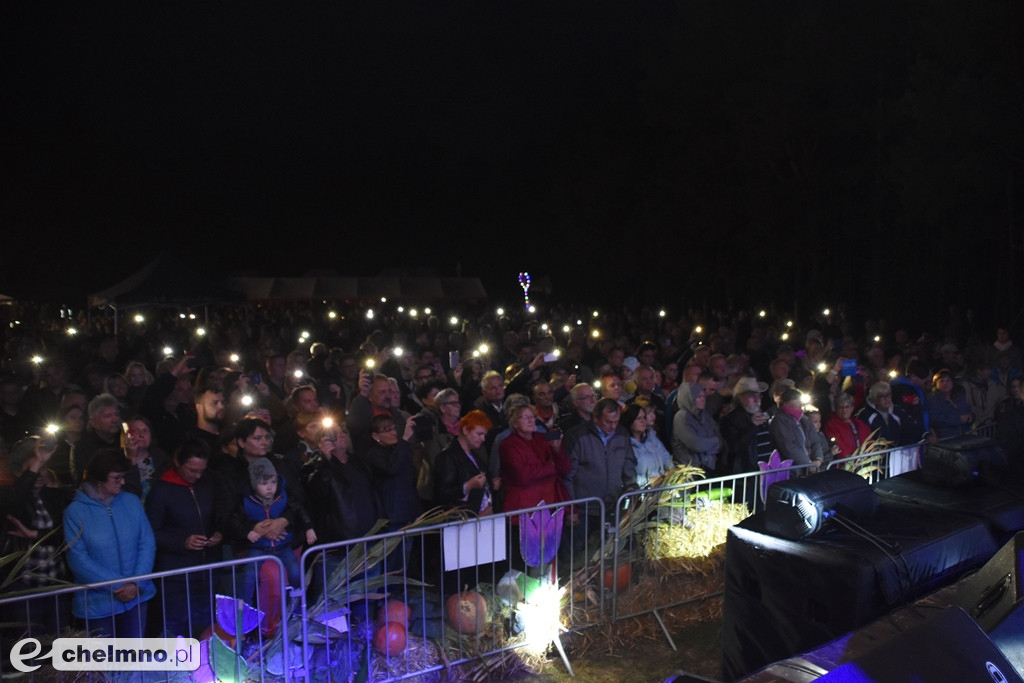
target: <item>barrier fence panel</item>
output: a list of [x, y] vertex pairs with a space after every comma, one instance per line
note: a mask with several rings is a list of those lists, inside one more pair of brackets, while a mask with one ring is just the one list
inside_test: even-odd
[[728, 529], [763, 508], [767, 489], [772, 483], [808, 474], [807, 466], [792, 466], [706, 479], [686, 480], [671, 485], [631, 492], [621, 496], [616, 506], [614, 534], [609, 540], [610, 572], [621, 579], [619, 586], [623, 589], [632, 581], [644, 587], [636, 600], [626, 589], [612, 594], [611, 619], [613, 623], [629, 618], [649, 614], [654, 616], [669, 644], [676, 648], [660, 614], [661, 610], [706, 599], [721, 593], [721, 585], [714, 575], [721, 563]]
[[970, 433], [984, 438], [994, 438], [996, 430], [996, 423], [994, 420], [974, 427]]
[[[704, 480], [698, 470], [662, 479], [663, 486], [626, 493], [611, 509], [595, 498], [479, 517], [433, 511], [405, 529], [387, 533], [384, 519], [366, 538], [311, 547], [302, 554], [300, 586], [288, 589], [288, 571], [277, 556], [241, 559], [82, 586], [71, 586], [0, 599], [0, 675], [17, 674], [9, 657], [16, 642], [35, 637], [46, 655], [54, 638], [101, 634], [122, 637], [132, 620], [104, 618], [121, 605], [112, 591], [127, 582], [152, 582], [156, 595], [148, 600], [139, 633], [145, 637], [186, 636], [201, 641], [201, 669], [190, 680], [234, 679], [330, 681], [365, 675], [370, 681], [398, 680], [459, 665], [479, 667], [472, 675], [492, 679], [517, 666], [510, 660], [523, 652], [545, 653], [553, 644], [571, 671], [557, 634], [651, 613], [675, 648], [659, 611], [718, 595], [722, 587], [714, 580], [728, 528], [763, 508], [767, 488], [774, 482], [808, 474], [807, 466], [781, 467]], [[853, 470], [873, 482], [919, 468], [924, 443], [878, 451], [830, 462], [829, 467]], [[43, 659], [27, 679], [82, 680], [95, 674], [56, 671]], [[148, 675], [146, 680], [184, 680], [177, 671]], [[991, 437], [989, 424], [973, 433]], [[644, 591], [628, 590], [643, 583]]]
[[481, 517], [412, 526], [396, 532], [380, 533], [350, 541], [314, 546], [303, 553], [304, 581], [303, 619], [298, 620], [296, 637], [302, 644], [301, 659], [307, 663], [310, 681], [343, 680], [352, 675], [367, 676], [369, 680], [397, 680], [470, 662], [481, 668], [480, 675], [493, 678], [511, 667], [518, 648], [543, 652], [553, 643], [560, 650], [559, 630], [584, 628], [602, 620], [605, 612], [601, 603], [588, 610], [572, 601], [576, 576], [586, 576], [591, 560], [603, 558], [604, 505], [597, 498]]
[[[147, 671], [145, 681], [292, 680], [293, 662], [288, 660], [292, 652], [282, 647], [284, 627], [292, 598], [284, 565], [276, 556], [239, 559], [170, 571], [152, 573], [91, 584], [61, 587], [25, 595], [13, 595], [0, 599], [0, 676], [22, 675], [25, 680], [67, 681], [110, 680], [103, 672], [87, 673], [80, 670], [56, 670], [47, 656], [56, 638], [114, 638], [118, 641], [125, 638], [193, 638], [199, 641], [198, 649], [168, 668]], [[141, 595], [153, 595], [136, 606], [134, 601], [122, 602], [114, 592], [126, 584], [134, 584]], [[27, 656], [18, 663], [11, 657], [15, 650]], [[19, 669], [20, 664], [37, 669]], [[20, 644], [28, 638], [37, 641]]]
[[[726, 529], [752, 513], [759, 504], [759, 471], [735, 476], [685, 482], [674, 485], [635, 491], [621, 496], [617, 504], [613, 538], [609, 540], [611, 561], [610, 572], [619, 579], [618, 589], [612, 595], [611, 613], [613, 622], [630, 617], [649, 613], [654, 615], [671, 645], [675, 647], [658, 610], [706, 598], [717, 592], [700, 579], [709, 575], [709, 557], [717, 546], [724, 543]], [[627, 589], [630, 582], [642, 585], [642, 595], [636, 600]]]
[[872, 484], [884, 479], [919, 469], [924, 442], [911, 445], [869, 452], [845, 458], [835, 459], [828, 464], [827, 469], [843, 469], [858, 473]]
[[[911, 445], [863, 453], [851, 457], [830, 461], [828, 469], [841, 468], [861, 474], [872, 484], [883, 479], [896, 476], [920, 468], [927, 441], [922, 441]], [[995, 423], [989, 422], [972, 428], [968, 434], [984, 438], [993, 438], [995, 433]], [[954, 440], [961, 437], [955, 436], [935, 441], [939, 443]]]

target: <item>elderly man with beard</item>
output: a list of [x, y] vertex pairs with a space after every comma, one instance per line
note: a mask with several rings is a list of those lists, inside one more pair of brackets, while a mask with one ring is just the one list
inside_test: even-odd
[[761, 394], [768, 389], [768, 385], [751, 377], [744, 377], [737, 382], [733, 389], [733, 398], [734, 408], [722, 419], [721, 426], [722, 435], [725, 442], [725, 462], [722, 468], [723, 472], [739, 473], [757, 470], [759, 461], [767, 461], [775, 447], [769, 428], [769, 415], [761, 409]]

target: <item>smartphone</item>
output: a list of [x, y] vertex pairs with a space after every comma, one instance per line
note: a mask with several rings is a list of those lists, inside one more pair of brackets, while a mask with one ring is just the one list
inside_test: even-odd
[[459, 365], [460, 361], [460, 351], [450, 351], [448, 355], [449, 359], [449, 368], [453, 369]]
[[856, 359], [844, 359], [842, 362], [842, 377], [849, 377], [857, 375], [858, 369]]
[[48, 427], [41, 436], [40, 439], [46, 450], [52, 450], [56, 448], [57, 444], [57, 429], [52, 430]]
[[428, 416], [424, 415], [418, 415], [410, 418], [414, 422], [413, 437], [418, 441], [422, 441], [429, 438], [433, 433], [433, 426]]
[[544, 354], [543, 359], [545, 363], [550, 363], [555, 361], [559, 358], [559, 354], [555, 352]]
[[552, 429], [545, 432], [545, 439], [548, 441], [556, 441], [562, 438], [562, 432], [556, 429]]

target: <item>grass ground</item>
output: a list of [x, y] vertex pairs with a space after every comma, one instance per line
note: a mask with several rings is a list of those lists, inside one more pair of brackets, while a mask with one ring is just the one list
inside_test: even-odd
[[518, 672], [507, 680], [565, 683], [572, 681], [588, 683], [606, 683], [661, 682], [675, 672], [682, 671], [715, 680], [721, 680], [721, 596], [689, 607], [677, 608], [666, 615], [666, 621], [671, 624], [670, 632], [677, 649], [673, 650], [657, 625], [653, 616], [647, 616], [625, 622], [619, 626], [620, 630], [631, 631], [638, 635], [622, 642], [612, 639], [593, 638], [584, 652], [569, 651], [568, 655], [575, 674], [574, 678], [569, 675], [557, 654], [551, 656], [541, 673]]

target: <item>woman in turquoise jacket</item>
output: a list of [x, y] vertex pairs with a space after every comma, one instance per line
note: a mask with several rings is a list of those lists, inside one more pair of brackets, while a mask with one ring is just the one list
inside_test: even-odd
[[[68, 561], [75, 583], [89, 584], [150, 573], [153, 567], [155, 552], [154, 536], [140, 500], [134, 494], [122, 491], [126, 473], [132, 465], [120, 450], [99, 450], [87, 466], [83, 482], [64, 514], [65, 539], [68, 546]], [[157, 592], [151, 580], [109, 585], [75, 593], [72, 602], [72, 614], [86, 621], [86, 628], [95, 636], [142, 637], [146, 618], [146, 604]]]

